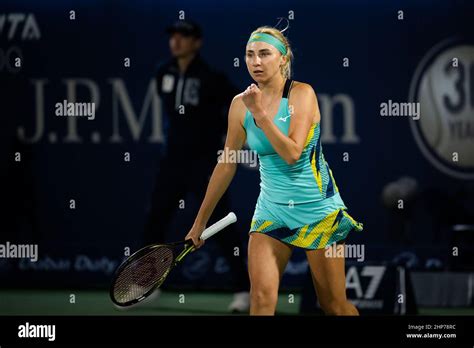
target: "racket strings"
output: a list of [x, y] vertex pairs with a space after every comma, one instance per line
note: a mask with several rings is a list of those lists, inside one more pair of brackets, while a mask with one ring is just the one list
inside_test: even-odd
[[141, 298], [156, 286], [167, 273], [170, 269], [174, 261], [174, 255], [172, 249], [165, 247], [160, 247], [151, 250], [137, 259], [128, 264], [117, 277], [114, 287], [113, 292], [115, 299], [118, 303], [127, 303]]

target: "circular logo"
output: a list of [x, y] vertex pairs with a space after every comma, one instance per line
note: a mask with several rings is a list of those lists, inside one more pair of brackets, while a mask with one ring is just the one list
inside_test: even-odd
[[424, 155], [437, 169], [450, 176], [462, 179], [474, 179], [474, 46], [469, 44], [448, 44], [443, 42], [432, 49], [427, 53], [418, 66], [411, 82], [409, 100], [420, 104], [420, 118], [416, 120], [409, 120], [411, 129], [418, 146]]

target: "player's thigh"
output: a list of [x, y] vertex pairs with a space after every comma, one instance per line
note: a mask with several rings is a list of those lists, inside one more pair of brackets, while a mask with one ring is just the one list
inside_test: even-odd
[[[344, 256], [336, 257], [325, 256], [326, 249], [322, 249], [316, 250], [306, 251], [306, 253], [310, 267], [320, 304], [323, 306], [323, 303], [341, 302], [346, 300], [345, 267], [345, 260]], [[344, 244], [342, 243], [336, 246], [340, 248], [344, 248]]]
[[251, 233], [250, 236], [248, 250], [248, 255], [249, 263], [248, 265], [250, 278], [252, 287], [263, 288], [275, 287], [278, 288], [279, 282], [282, 276], [292, 252], [292, 247], [262, 233]]

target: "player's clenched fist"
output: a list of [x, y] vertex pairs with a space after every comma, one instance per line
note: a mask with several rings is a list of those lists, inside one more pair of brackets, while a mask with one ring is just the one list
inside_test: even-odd
[[242, 93], [243, 99], [242, 97], [243, 101], [247, 108], [252, 114], [257, 121], [259, 117], [264, 113], [262, 102], [262, 93], [256, 84], [252, 84]]

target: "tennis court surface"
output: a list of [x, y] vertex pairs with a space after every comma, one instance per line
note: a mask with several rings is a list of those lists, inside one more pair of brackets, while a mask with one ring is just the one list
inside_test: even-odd
[[[124, 310], [117, 309], [110, 300], [108, 292], [103, 290], [87, 291], [45, 290], [17, 290], [11, 289], [0, 291], [0, 315], [10, 316], [15, 315], [127, 315], [224, 315], [230, 314], [227, 308], [232, 299], [233, 294], [229, 292], [163, 291], [158, 298], [150, 299], [132, 308]], [[300, 294], [294, 294], [294, 301], [290, 293], [280, 293], [277, 309], [277, 315], [299, 315]], [[419, 314], [424, 315], [474, 315], [474, 309], [464, 308], [419, 308]]]

